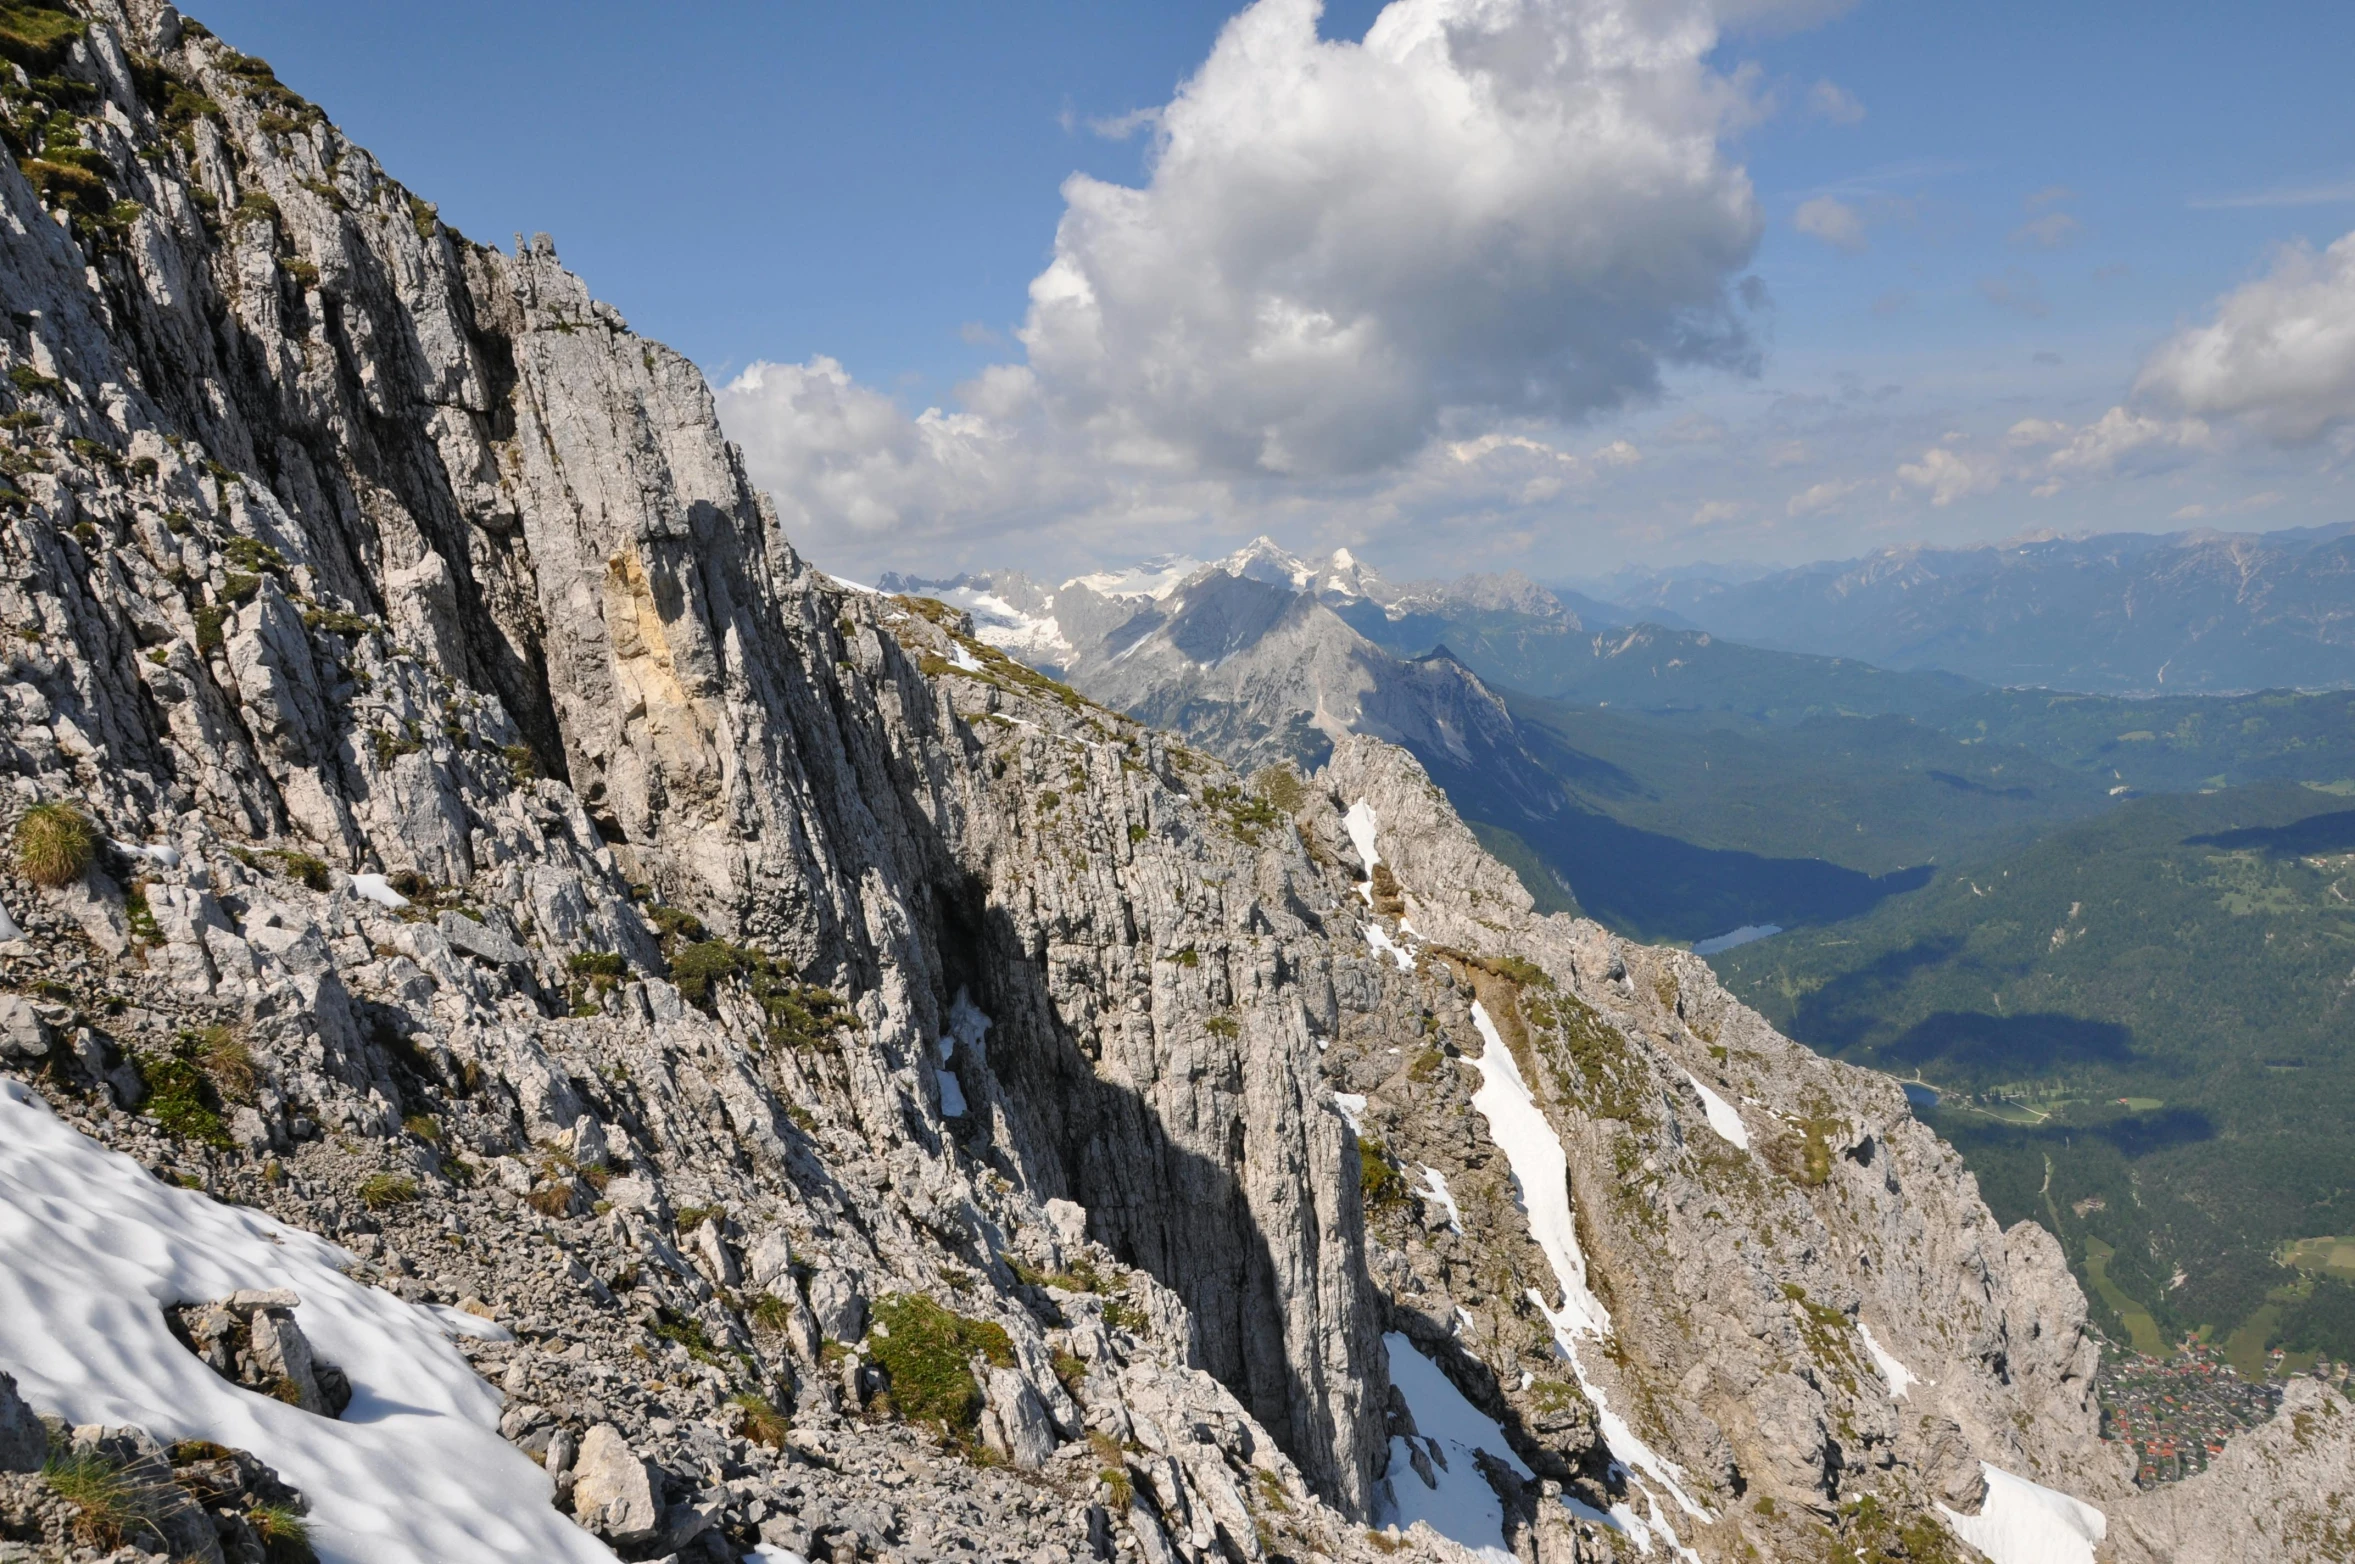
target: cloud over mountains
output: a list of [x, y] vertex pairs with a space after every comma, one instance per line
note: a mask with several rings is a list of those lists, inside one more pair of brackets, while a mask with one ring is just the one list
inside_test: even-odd
[[[1753, 109], [1747, 84], [1709, 64], [1720, 27], [1706, 5], [1648, 0], [1395, 0], [1360, 42], [1319, 38], [1317, 0], [1259, 0], [1226, 25], [1206, 62], [1150, 120], [1155, 141], [1141, 186], [1071, 177], [1050, 265], [1031, 283], [1021, 362], [996, 366], [960, 391], [964, 411], [908, 417], [829, 361], [752, 365], [721, 393], [722, 414], [763, 481], [820, 534], [958, 530], [1015, 501], [1067, 513], [1152, 507], [1175, 485], [1342, 479], [1404, 470], [1439, 436], [1475, 435], [1518, 419], [1558, 425], [1656, 393], [1664, 365], [1753, 366], [1757, 352], [1739, 282], [1763, 225], [1748, 178], [1723, 142]], [[1746, 24], [1825, 9], [1743, 5]]]

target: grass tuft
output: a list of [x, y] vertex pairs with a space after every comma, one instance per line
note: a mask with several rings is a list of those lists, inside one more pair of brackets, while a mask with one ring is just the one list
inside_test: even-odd
[[75, 1507], [77, 1513], [70, 1524], [76, 1539], [88, 1545], [111, 1550], [123, 1547], [136, 1538], [162, 1540], [154, 1516], [160, 1495], [158, 1485], [141, 1481], [111, 1461], [93, 1452], [54, 1455], [44, 1466], [41, 1479], [53, 1494]]
[[783, 1449], [789, 1421], [769, 1400], [757, 1394], [747, 1392], [731, 1396], [730, 1401], [743, 1409], [744, 1417], [741, 1432], [746, 1439], [773, 1449]]
[[969, 1366], [976, 1354], [994, 1366], [1011, 1367], [1015, 1361], [1010, 1337], [999, 1324], [958, 1315], [923, 1295], [903, 1294], [886, 1297], [875, 1305], [875, 1317], [884, 1329], [869, 1337], [868, 1350], [889, 1376], [889, 1409], [904, 1421], [936, 1423], [954, 1437], [968, 1436], [978, 1423], [984, 1395]]
[[291, 1505], [264, 1503], [253, 1506], [247, 1513], [247, 1520], [264, 1547], [267, 1564], [311, 1564], [316, 1557], [308, 1520]]
[[63, 802], [44, 802], [31, 805], [19, 819], [12, 839], [18, 871], [36, 884], [49, 888], [61, 887], [79, 878], [93, 857], [97, 840], [96, 827], [76, 805]]
[[378, 1173], [363, 1182], [358, 1192], [363, 1204], [373, 1212], [411, 1203], [419, 1199], [419, 1187], [414, 1179], [390, 1173]]

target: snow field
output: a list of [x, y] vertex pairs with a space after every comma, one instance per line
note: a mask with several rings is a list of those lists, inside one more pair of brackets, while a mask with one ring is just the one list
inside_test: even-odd
[[1904, 1364], [1881, 1345], [1873, 1335], [1869, 1326], [1860, 1319], [1857, 1325], [1858, 1332], [1869, 1354], [1887, 1385], [1892, 1400], [1907, 1399], [1910, 1387], [1918, 1381], [1918, 1377]]
[[2106, 1537], [2106, 1518], [2100, 1510], [2072, 1496], [1982, 1462], [1987, 1494], [1978, 1516], [1963, 1516], [1940, 1504], [1939, 1511], [1956, 1534], [1997, 1564], [2095, 1564], [2095, 1545]]
[[[1393, 941], [1378, 924], [1368, 923], [1363, 930], [1366, 941], [1378, 956], [1387, 955], [1395, 960], [1400, 970], [1407, 971], [1413, 968], [1415, 958], [1413, 952]], [[1370, 897], [1370, 879], [1359, 887]]]
[[1353, 803], [1344, 817], [1343, 824], [1364, 867], [1367, 878], [1356, 887], [1370, 908], [1372, 902], [1372, 878], [1374, 869], [1381, 861], [1375, 845], [1377, 822], [1374, 810], [1362, 799]]
[[[497, 1433], [502, 1395], [479, 1377], [449, 1339], [453, 1328], [484, 1335], [498, 1328], [428, 1312], [345, 1276], [346, 1251], [259, 1213], [164, 1184], [131, 1159], [103, 1148], [58, 1118], [22, 1083], [0, 1080], [0, 1362], [35, 1409], [78, 1424], [140, 1425], [164, 1442], [201, 1438], [254, 1452], [308, 1498], [313, 1542], [324, 1564], [430, 1564], [451, 1559], [613, 1560], [613, 1554], [551, 1505], [551, 1479]], [[221, 1298], [241, 1289], [291, 1289], [302, 1299], [295, 1317], [319, 1353], [349, 1374], [354, 1397], [342, 1420], [321, 1418], [223, 1380], [171, 1336], [163, 1311], [167, 1305]]]
[[937, 1040], [939, 1066], [935, 1071], [944, 1117], [953, 1118], [966, 1116], [969, 1106], [959, 1075], [947, 1067], [960, 1045], [978, 1061], [985, 1058], [987, 1032], [995, 1022], [972, 1003], [968, 990], [961, 986], [954, 997], [947, 1022], [948, 1028]]

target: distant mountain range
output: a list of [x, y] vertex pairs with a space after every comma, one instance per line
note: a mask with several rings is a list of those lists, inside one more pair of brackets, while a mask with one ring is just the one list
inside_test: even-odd
[[[980, 639], [1248, 769], [1284, 759], [1314, 767], [1350, 732], [1382, 737], [1412, 750], [1489, 844], [1548, 905], [1579, 908], [1644, 937], [1701, 940], [1747, 925], [1817, 925], [1854, 916], [1922, 882], [1928, 864], [2027, 837], [2141, 791], [2355, 776], [2355, 696], [2126, 699], [1997, 688], [1957, 673], [1749, 645], [1706, 630], [1630, 622], [1626, 606], [1545, 587], [1518, 573], [1394, 583], [1346, 550], [1302, 560], [1263, 538], [1216, 562], [1168, 556], [1051, 585], [1010, 570], [932, 580], [887, 574], [884, 588], [941, 598], [971, 613]], [[1775, 580], [1727, 581], [1657, 583], [1690, 609]], [[2185, 563], [2187, 547], [2149, 539], [2148, 557]]]
[[[1368, 734], [1412, 750], [1443, 785], [1459, 774], [1485, 776], [1517, 812], [1544, 815], [1561, 807], [1536, 761], [1522, 748], [1503, 701], [1443, 648], [1404, 658], [1364, 637], [1329, 604], [1368, 603], [1393, 591], [1342, 550], [1313, 568], [1264, 539], [1213, 565], [1172, 558], [1047, 586], [1012, 571], [933, 581], [886, 574], [883, 589], [937, 597], [972, 614], [979, 638], [1144, 721], [1176, 731], [1242, 768], [1289, 760], [1311, 770], [1348, 734]], [[1501, 600], [1523, 593], [1560, 615], [1558, 602], [1525, 578], [1498, 579], [1486, 590]]]
[[1906, 547], [1744, 578], [1716, 567], [1615, 577], [1607, 585], [1626, 616], [1694, 626], [1754, 646], [1860, 659], [1891, 669], [1939, 669], [1995, 684], [2126, 694], [2335, 687], [2355, 683], [2355, 524], [2262, 533], [2111, 534], [2079, 539], [2045, 539], [1969, 548]]

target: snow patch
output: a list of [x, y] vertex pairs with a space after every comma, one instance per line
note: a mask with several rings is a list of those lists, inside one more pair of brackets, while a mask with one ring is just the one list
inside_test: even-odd
[[855, 592], [871, 596], [885, 596], [878, 588], [826, 572], [828, 579], [839, 586]]
[[393, 889], [384, 874], [371, 872], [351, 875], [352, 890], [362, 898], [387, 908], [396, 909], [409, 906], [409, 899]]
[[927, 587], [927, 593], [964, 610], [972, 618], [974, 638], [1026, 663], [1062, 665], [1074, 655], [1075, 650], [1052, 615], [1040, 616], [1025, 612], [996, 592], [983, 586], [934, 584]]
[[953, 999], [948, 1019], [948, 1027], [939, 1040], [940, 1061], [948, 1062], [957, 1047], [962, 1046], [978, 1061], [986, 1057], [986, 1034], [995, 1023], [973, 1003], [967, 989], [961, 986]]
[[[1419, 1521], [1497, 1564], [1511, 1564], [1515, 1556], [1505, 1547], [1504, 1514], [1498, 1495], [1481, 1472], [1474, 1453], [1482, 1450], [1528, 1482], [1534, 1476], [1513, 1452], [1500, 1427], [1471, 1404], [1446, 1376], [1401, 1333], [1386, 1335], [1392, 1384], [1408, 1404], [1418, 1435], [1393, 1437], [1386, 1494], [1376, 1521], [1406, 1528]], [[1431, 1473], [1428, 1481], [1414, 1461], [1419, 1454]]]
[[1331, 1095], [1336, 1107], [1355, 1135], [1363, 1136], [1362, 1117], [1368, 1103], [1367, 1097], [1361, 1094], [1336, 1092]]
[[[1367, 924], [1364, 929], [1365, 938], [1370, 947], [1379, 955], [1385, 954], [1391, 956], [1402, 971], [1411, 970], [1415, 964], [1413, 953], [1392, 940], [1377, 924]], [[1362, 888], [1370, 893], [1370, 882]]]
[[1860, 1319], [1857, 1326], [1859, 1334], [1869, 1354], [1887, 1385], [1892, 1399], [1907, 1399], [1909, 1389], [1919, 1378], [1878, 1342], [1867, 1325]]
[[1201, 567], [1201, 562], [1187, 556], [1163, 556], [1123, 570], [1095, 572], [1063, 582], [1064, 587], [1083, 587], [1107, 597], [1122, 598], [1146, 597], [1157, 601], [1164, 600]]
[[[257, 1212], [163, 1184], [135, 1162], [96, 1144], [53, 1115], [22, 1083], [0, 1080], [0, 1361], [35, 1408], [77, 1424], [140, 1425], [166, 1443], [197, 1438], [251, 1450], [309, 1498], [312, 1541], [323, 1564], [424, 1564], [458, 1558], [611, 1561], [614, 1555], [551, 1505], [551, 1479], [497, 1433], [502, 1398], [450, 1343], [447, 1320], [345, 1276], [348, 1252]], [[241, 1289], [291, 1288], [302, 1299], [296, 1315], [311, 1343], [350, 1376], [354, 1397], [342, 1420], [321, 1418], [223, 1380], [172, 1337], [163, 1312], [168, 1304], [220, 1298]]]
[[1960, 1515], [1941, 1504], [1937, 1508], [1957, 1535], [1997, 1564], [2095, 1564], [2094, 1546], [2106, 1537], [2106, 1518], [2100, 1510], [2072, 1496], [1983, 1463], [1987, 1493], [1978, 1516]]
[[1446, 1212], [1450, 1230], [1459, 1235], [1463, 1234], [1460, 1210], [1443, 1174], [1434, 1168], [1423, 1166], [1421, 1170], [1425, 1176], [1425, 1188], [1416, 1192], [1425, 1200], [1438, 1202]]
[[23, 938], [23, 932], [4, 905], [0, 905], [0, 942], [14, 941]]
[[1685, 1077], [1701, 1098], [1709, 1125], [1723, 1139], [1745, 1151], [1750, 1149], [1749, 1133], [1737, 1110], [1700, 1081], [1689, 1071], [1685, 1071]]
[[979, 673], [984, 671], [984, 665], [967, 650], [961, 643], [951, 639], [948, 661], [951, 667], [959, 671], [969, 673]]
[[111, 840], [110, 845], [119, 853], [126, 857], [154, 863], [166, 869], [175, 869], [181, 864], [181, 854], [176, 847], [168, 843], [158, 843], [144, 846], [119, 840]]
[[1364, 866], [1367, 878], [1356, 887], [1368, 906], [1372, 906], [1372, 879], [1374, 870], [1381, 860], [1375, 845], [1376, 817], [1374, 810], [1362, 799], [1353, 803], [1344, 817], [1343, 824]]
[[[1610, 1406], [1607, 1393], [1588, 1375], [1578, 1355], [1578, 1342], [1602, 1338], [1611, 1329], [1608, 1310], [1586, 1285], [1586, 1265], [1570, 1208], [1566, 1156], [1484, 1006], [1475, 1001], [1470, 1014], [1485, 1046], [1481, 1057], [1471, 1061], [1483, 1078], [1471, 1101], [1487, 1122], [1491, 1140], [1505, 1151], [1532, 1236], [1548, 1259], [1563, 1298], [1558, 1310], [1533, 1288], [1528, 1295], [1550, 1322], [1558, 1345], [1589, 1401], [1595, 1406], [1613, 1460], [1665, 1487], [1685, 1513], [1706, 1523], [1715, 1517], [1683, 1491], [1683, 1470], [1651, 1449]], [[1652, 1513], [1648, 1522], [1623, 1503], [1612, 1509], [1632, 1535], [1648, 1548], [1649, 1534], [1656, 1531], [1674, 1551], [1698, 1561], [1680, 1542], [1640, 1481]]]
[[958, 1077], [952, 1070], [938, 1068], [935, 1072], [941, 1100], [943, 1118], [959, 1118], [967, 1115], [969, 1106]]

